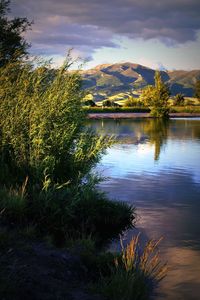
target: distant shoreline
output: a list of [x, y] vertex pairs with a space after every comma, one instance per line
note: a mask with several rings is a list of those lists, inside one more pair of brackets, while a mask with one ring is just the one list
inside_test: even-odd
[[[150, 113], [128, 113], [124, 112], [110, 113], [106, 112], [108, 113], [89, 113], [88, 116], [89, 119], [127, 119], [144, 118], [152, 118], [150, 115]], [[180, 112], [182, 113], [171, 113], [169, 114], [170, 118], [195, 118], [200, 117], [200, 113], [184, 113]]]

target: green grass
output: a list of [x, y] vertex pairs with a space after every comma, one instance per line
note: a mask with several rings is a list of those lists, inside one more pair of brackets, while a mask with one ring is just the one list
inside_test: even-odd
[[31, 199], [25, 192], [23, 194], [21, 187], [13, 189], [4, 187], [0, 190], [0, 201], [1, 223], [7, 226], [13, 226], [21, 230], [26, 228], [25, 234], [28, 235], [34, 230], [39, 236], [49, 236], [57, 246], [65, 244], [69, 239], [78, 239], [83, 236], [87, 239], [90, 235], [97, 245], [103, 245], [107, 243], [112, 239], [116, 237], [125, 230], [133, 227], [135, 218], [134, 208], [125, 203], [109, 200], [105, 194], [100, 192], [92, 185], [85, 184], [80, 188], [72, 189], [67, 187], [58, 189], [54, 187], [46, 191], [32, 193]]
[[174, 106], [170, 107], [170, 113], [200, 113], [200, 106], [194, 106], [188, 105], [190, 106]]
[[107, 107], [103, 108], [99, 107], [87, 108], [89, 107], [84, 107], [84, 110], [88, 113], [115, 113], [120, 112], [127, 113], [131, 112], [136, 113], [148, 113], [151, 111], [147, 108], [137, 107], [116, 107], [118, 108], [111, 107]]
[[[109, 107], [103, 108], [99, 107], [87, 108], [89, 107], [84, 107], [84, 110], [88, 113], [129, 113], [150, 113], [150, 109], [146, 108], [136, 107], [123, 107], [117, 108]], [[190, 106], [171, 106], [170, 109], [170, 113], [200, 113], [200, 106], [194, 106], [188, 105]]]

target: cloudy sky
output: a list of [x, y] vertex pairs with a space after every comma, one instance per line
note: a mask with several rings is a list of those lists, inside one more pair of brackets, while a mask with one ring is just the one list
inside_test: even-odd
[[73, 56], [80, 56], [88, 60], [86, 67], [92, 67], [98, 64], [119, 62], [126, 61], [143, 64], [150, 67], [157, 68], [178, 69], [200, 69], [200, 0], [11, 0], [12, 15], [24, 17], [25, 15], [29, 20], [33, 20], [32, 30], [28, 32], [26, 38], [31, 42], [32, 46], [31, 50], [33, 54], [42, 55], [48, 58], [52, 57], [57, 64], [61, 63], [68, 49], [73, 48]]

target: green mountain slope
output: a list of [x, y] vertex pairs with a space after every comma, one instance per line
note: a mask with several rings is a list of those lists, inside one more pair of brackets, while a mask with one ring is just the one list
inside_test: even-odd
[[[107, 64], [99, 65], [91, 70], [82, 71], [83, 81], [83, 88], [88, 90], [92, 94], [94, 95], [94, 99], [101, 97], [105, 98], [106, 96], [110, 96], [121, 93], [133, 93], [139, 91], [147, 85], [154, 83], [155, 70], [141, 65], [127, 62], [125, 63]], [[161, 71], [162, 78], [169, 86], [172, 95], [179, 93], [183, 93], [184, 95], [189, 97], [193, 96], [193, 88], [196, 81], [200, 79], [200, 70], [186, 71]]]

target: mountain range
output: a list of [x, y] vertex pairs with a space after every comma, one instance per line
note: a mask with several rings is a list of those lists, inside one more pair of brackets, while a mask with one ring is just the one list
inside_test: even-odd
[[[141, 91], [141, 89], [148, 85], [154, 84], [155, 70], [142, 65], [128, 62], [124, 63], [106, 64], [99, 65], [94, 68], [87, 70], [82, 71], [83, 81], [83, 88], [100, 100], [106, 96], [110, 96], [121, 93], [133, 93], [137, 94], [137, 91]], [[181, 93], [188, 97], [192, 97], [194, 93], [194, 86], [197, 80], [200, 80], [200, 70], [185, 71], [183, 70], [177, 70], [173, 71], [160, 71], [163, 81], [168, 85], [170, 89], [171, 95], [176, 95], [177, 93]]]

